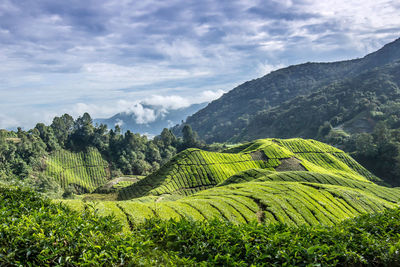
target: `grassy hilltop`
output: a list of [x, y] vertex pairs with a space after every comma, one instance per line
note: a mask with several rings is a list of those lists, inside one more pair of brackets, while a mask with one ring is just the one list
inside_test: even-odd
[[[400, 189], [390, 188], [378, 185], [381, 181], [342, 151], [323, 143], [312, 140], [296, 139], [261, 139], [228, 149], [222, 153], [203, 151], [199, 149], [188, 149], [178, 154], [158, 171], [133, 184], [119, 190], [117, 198], [124, 201], [109, 201], [96, 203], [95, 206], [100, 214], [115, 214], [123, 223], [126, 230], [138, 223], [150, 218], [173, 219], [179, 220], [183, 218], [201, 221], [215, 218], [239, 224], [254, 221], [265, 223], [280, 222], [295, 226], [302, 225], [333, 225], [345, 219], [365, 213], [370, 213], [396, 207], [400, 201]], [[79, 200], [66, 200], [65, 203], [78, 210], [82, 210], [88, 205], [93, 205]]]

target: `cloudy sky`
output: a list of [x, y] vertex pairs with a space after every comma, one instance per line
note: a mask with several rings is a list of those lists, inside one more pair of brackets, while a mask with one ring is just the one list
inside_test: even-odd
[[383, 0], [248, 0], [244, 1], [226, 0], [167, 0], [163, 1], [147, 0], [134, 1], [124, 0], [0, 0], [0, 129], [21, 126], [28, 128], [34, 126], [36, 122], [51, 122], [52, 117], [66, 113], [77, 116], [87, 111], [94, 117], [107, 117], [121, 111], [128, 110], [137, 102], [167, 105], [172, 108], [214, 99], [244, 81], [260, 77], [277, 68], [309, 61], [331, 61], [361, 57], [400, 37], [400, 2]]

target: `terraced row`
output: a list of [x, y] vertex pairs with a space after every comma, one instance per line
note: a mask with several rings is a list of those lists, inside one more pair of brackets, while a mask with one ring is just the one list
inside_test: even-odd
[[344, 152], [334, 147], [324, 143], [315, 140], [309, 139], [291, 138], [293, 139], [272, 139], [272, 141], [286, 148], [290, 151], [294, 153], [342, 153]]
[[273, 170], [273, 167], [279, 166], [280, 162], [274, 158], [267, 161], [259, 160], [253, 160], [249, 154], [228, 154], [204, 151], [197, 149], [188, 149], [178, 155], [158, 171], [135, 184], [120, 191], [119, 198], [121, 200], [150, 195], [174, 194], [189, 195], [194, 193], [214, 186], [240, 171], [256, 168], [270, 169]]
[[231, 184], [237, 184], [245, 182], [275, 182], [273, 181], [282, 182], [293, 182], [310, 183], [332, 185], [341, 186], [349, 188], [358, 189], [376, 196], [392, 203], [400, 203], [400, 190], [395, 189], [377, 185], [369, 181], [354, 180], [351, 175], [344, 175], [343, 173], [335, 174], [328, 174], [304, 171], [296, 171], [276, 172], [260, 169], [251, 169], [253, 170], [244, 171], [229, 178], [217, 186], [223, 186]]
[[67, 188], [70, 185], [74, 185], [84, 192], [91, 192], [101, 185], [105, 184], [110, 177], [110, 174], [108, 168], [108, 163], [104, 160], [99, 152], [94, 148], [89, 148], [88, 151], [76, 153], [63, 150], [57, 151], [48, 158], [46, 160], [46, 167], [45, 174], [50, 177], [54, 178], [63, 188]]
[[[102, 214], [115, 214], [124, 224], [127, 231], [146, 218], [159, 217], [163, 219], [171, 219], [190, 218], [196, 220], [222, 219], [237, 223], [244, 223], [256, 220], [265, 223], [282, 222], [290, 225], [313, 224], [333, 225], [339, 221], [365, 213], [375, 212], [398, 206], [400, 202], [400, 189], [383, 187], [371, 182], [375, 177], [343, 152], [337, 149], [316, 141], [296, 139], [283, 140], [275, 139], [263, 139], [229, 149], [224, 153], [207, 152], [196, 149], [189, 149], [178, 154], [157, 172], [119, 191], [119, 199], [132, 199], [128, 201], [100, 202], [94, 207]], [[77, 209], [82, 209], [91, 204], [71, 201], [67, 203]]]

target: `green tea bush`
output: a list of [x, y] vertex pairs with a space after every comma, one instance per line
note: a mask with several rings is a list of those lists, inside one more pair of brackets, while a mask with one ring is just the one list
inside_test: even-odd
[[200, 222], [184, 220], [178, 222], [172, 221], [150, 220], [141, 225], [136, 229], [134, 234], [146, 239], [150, 239], [163, 249], [170, 251], [177, 252], [178, 256], [189, 257], [195, 262], [207, 265], [243, 266], [254, 265], [283, 266], [293, 265], [298, 266], [315, 265], [319, 266], [334, 265], [357, 266], [400, 266], [400, 208], [379, 213], [361, 216], [355, 219], [349, 220], [332, 227], [312, 226], [290, 227], [284, 224], [265, 225], [254, 223], [235, 225], [229, 222], [217, 221]]
[[137, 240], [131, 236], [121, 234], [121, 224], [111, 216], [100, 217], [89, 208], [80, 213], [71, 210], [64, 205], [51, 203], [49, 199], [44, 198], [38, 194], [26, 189], [14, 188], [8, 188], [0, 185], [0, 266], [73, 266], [82, 265], [87, 266], [138, 265], [165, 265], [172, 261], [186, 263], [184, 259], [177, 258], [173, 252], [167, 254], [157, 250], [150, 240]]

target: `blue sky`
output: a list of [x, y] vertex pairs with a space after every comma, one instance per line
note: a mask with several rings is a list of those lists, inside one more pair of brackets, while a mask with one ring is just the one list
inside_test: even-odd
[[119, 0], [63, 0], [0, 0], [0, 128], [18, 127], [31, 128], [38, 122], [50, 123], [53, 117], [67, 112], [75, 117], [89, 111], [93, 117], [108, 117], [118, 112], [131, 110], [135, 103], [142, 102], [162, 105], [168, 108], [175, 108], [214, 99], [245, 81], [263, 76], [272, 70], [286, 66], [311, 61], [331, 61], [361, 57], [400, 37], [400, 2], [381, 0], [341, 0], [333, 1], [309, 0], [293, 1], [289, 0], [273, 1], [250, 0], [246, 1], [222, 0], [169, 0], [163, 1], [143, 0], [139, 1]]

